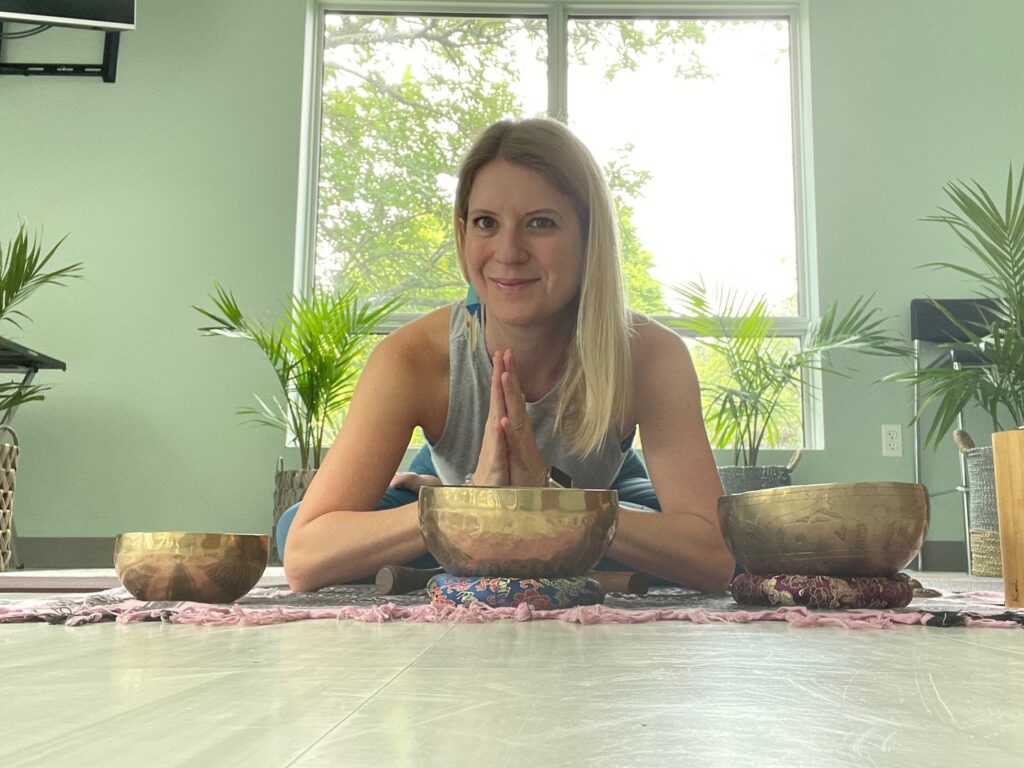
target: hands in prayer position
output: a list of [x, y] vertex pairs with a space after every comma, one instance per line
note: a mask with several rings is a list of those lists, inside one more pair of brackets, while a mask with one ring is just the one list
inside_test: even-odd
[[[521, 388], [513, 354], [510, 349], [493, 353], [490, 405], [478, 462], [472, 476], [474, 485], [502, 487], [510, 486], [539, 487], [547, 484], [548, 470], [540, 453], [526, 407], [526, 401]], [[401, 487], [416, 492], [423, 486], [442, 484], [437, 476], [412, 473], [396, 473], [390, 487]]]

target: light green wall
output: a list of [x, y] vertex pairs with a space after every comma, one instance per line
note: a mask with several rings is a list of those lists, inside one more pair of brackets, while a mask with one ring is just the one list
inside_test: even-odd
[[[820, 294], [824, 300], [849, 300], [874, 292], [885, 314], [899, 318], [900, 327], [909, 333], [909, 301], [917, 297], [968, 297], [974, 292], [951, 274], [916, 268], [933, 260], [960, 260], [965, 252], [951, 232], [936, 224], [919, 221], [945, 203], [941, 188], [950, 179], [972, 177], [999, 190], [1010, 162], [1024, 163], [1024, 4], [1019, 0], [857, 0], [812, 0], [810, 5], [815, 177]], [[850, 362], [863, 366], [863, 374], [851, 380], [830, 379], [825, 391], [826, 450], [810, 457], [795, 479], [802, 482], [882, 479], [905, 480], [913, 477], [910, 429], [904, 431], [904, 460], [880, 457], [880, 424], [908, 422], [911, 412], [910, 393], [897, 385], [870, 383], [900, 364], [860, 358]], [[924, 480], [933, 492], [953, 488], [959, 481], [959, 468], [952, 440], [942, 451], [924, 453]], [[930, 539], [961, 539], [963, 527], [959, 493], [935, 498]], [[989, 443], [981, 418], [968, 421], [980, 442]]]
[[[101, 536], [138, 528], [258, 531], [268, 527], [275, 462], [282, 440], [269, 429], [241, 425], [234, 412], [254, 390], [273, 392], [274, 376], [244, 343], [200, 336], [201, 317], [190, 306], [203, 301], [217, 278], [253, 308], [273, 308], [292, 286], [304, 3], [260, 0], [222, 2], [138, 0], [137, 30], [122, 33], [117, 82], [107, 85], [98, 78], [2, 77], [0, 90], [0, 238], [8, 240], [21, 217], [43, 230], [46, 243], [69, 232], [58, 258], [84, 262], [85, 278], [65, 288], [44, 289], [25, 307], [35, 322], [13, 335], [23, 343], [68, 362], [67, 373], [43, 372], [36, 380], [54, 384], [46, 402], [23, 407], [14, 420], [23, 442], [14, 510], [19, 536]], [[27, 40], [5, 43], [9, 60], [99, 61], [101, 33], [55, 30]]]
[[[20, 536], [102, 536], [138, 528], [264, 530], [269, 524], [273, 469], [283, 441], [271, 431], [241, 424], [233, 412], [253, 391], [273, 392], [273, 378], [245, 344], [200, 337], [192, 304], [202, 303], [215, 278], [232, 288], [250, 309], [272, 309], [291, 284], [298, 168], [304, 4], [301, 0], [222, 0], [218, 2], [138, 0], [138, 29], [123, 34], [117, 84], [77, 78], [0, 78], [0, 240], [10, 238], [19, 216], [44, 229], [46, 242], [70, 232], [60, 258], [85, 262], [85, 280], [42, 292], [26, 307], [35, 321], [13, 338], [67, 361], [68, 372], [40, 374], [54, 388], [45, 403], [28, 406], [16, 417], [24, 448], [15, 503]], [[950, 178], [974, 176], [988, 185], [1001, 183], [1008, 161], [1024, 162], [1024, 4], [1019, 0], [809, 0], [817, 249], [822, 303], [874, 293], [884, 311], [905, 328], [911, 297], [968, 295], [950, 276], [913, 269], [931, 258], [957, 258], [957, 246], [947, 232], [918, 220], [943, 202], [940, 188]], [[909, 420], [909, 393], [892, 385], [871, 384], [897, 364], [856, 358], [863, 371], [850, 380], [830, 379], [825, 390], [826, 449], [805, 454], [796, 482], [912, 478], [909, 429], [904, 460], [880, 457], [880, 424]], [[99, 59], [98, 33], [58, 31], [6, 44], [10, 60], [63, 58], [85, 45], [80, 59]], [[931, 539], [956, 539], [962, 535], [957, 495], [937, 499]], [[956, 484], [956, 458], [951, 451], [927, 457], [925, 480], [938, 489]]]

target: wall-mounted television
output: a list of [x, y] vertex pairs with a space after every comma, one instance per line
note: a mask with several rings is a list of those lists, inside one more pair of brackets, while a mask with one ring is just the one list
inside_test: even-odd
[[102, 30], [128, 30], [135, 29], [135, 0], [0, 0], [0, 23], [8, 22], [24, 24], [37, 24], [88, 28]]

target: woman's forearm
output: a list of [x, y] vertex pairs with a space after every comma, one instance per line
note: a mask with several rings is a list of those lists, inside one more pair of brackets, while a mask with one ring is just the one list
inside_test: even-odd
[[418, 506], [415, 502], [397, 508], [368, 512], [335, 511], [325, 513], [300, 526], [293, 525], [288, 534], [284, 556], [285, 575], [292, 591], [313, 591], [327, 585], [344, 583], [374, 575], [384, 565], [405, 563], [426, 552], [418, 521]]
[[[286, 575], [290, 588], [295, 591], [312, 591], [331, 584], [344, 583], [374, 575], [384, 565], [405, 563], [425, 553], [426, 547], [419, 528], [417, 502], [399, 508], [369, 512], [329, 512], [289, 531], [284, 558]], [[702, 518], [687, 514], [670, 515], [620, 508], [617, 532], [607, 555], [643, 572], [713, 594], [724, 592], [732, 576], [734, 563], [718, 530]]]
[[706, 520], [691, 514], [667, 514], [639, 511], [620, 507], [617, 531], [607, 554], [612, 558], [653, 576], [670, 580], [709, 594], [719, 594], [725, 591], [732, 577], [735, 564], [718, 529]]

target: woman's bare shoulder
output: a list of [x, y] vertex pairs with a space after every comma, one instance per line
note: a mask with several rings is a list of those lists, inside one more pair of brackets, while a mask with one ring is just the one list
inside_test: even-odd
[[384, 338], [378, 345], [376, 354], [396, 363], [414, 365], [416, 371], [423, 372], [437, 368], [447, 371], [448, 363], [448, 342], [451, 307], [442, 307], [404, 325]]
[[674, 354], [689, 357], [685, 344], [680, 336], [662, 323], [653, 318], [638, 312], [630, 311], [631, 351], [634, 366], [649, 364], [658, 360], [661, 356]]

